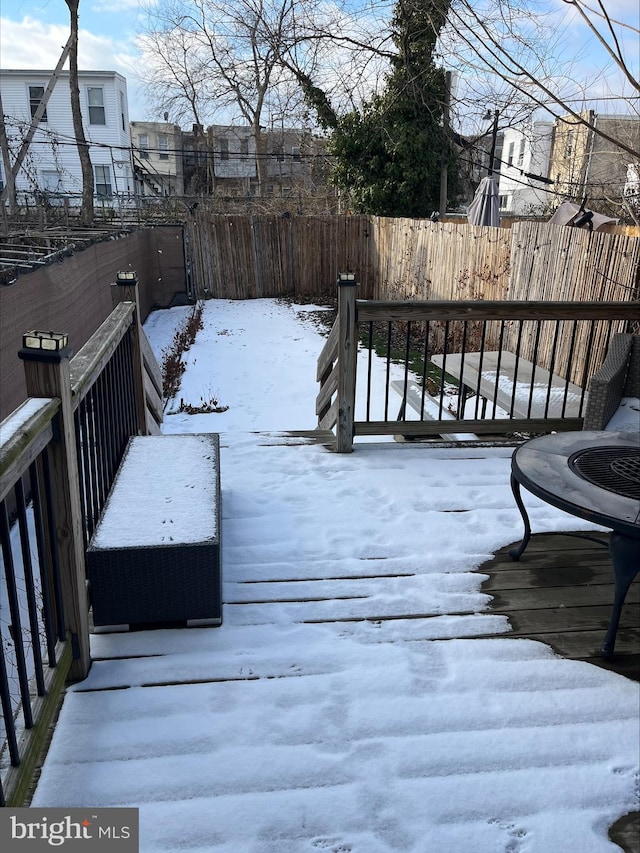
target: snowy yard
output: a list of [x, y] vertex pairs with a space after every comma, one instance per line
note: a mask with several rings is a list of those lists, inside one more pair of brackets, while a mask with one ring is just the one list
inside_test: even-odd
[[[143, 853], [498, 853], [603, 853], [620, 849], [607, 839], [608, 826], [640, 804], [639, 684], [585, 663], [561, 660], [543, 643], [509, 638], [506, 618], [489, 613], [478, 570], [500, 548], [521, 538], [521, 521], [509, 487], [510, 449], [432, 449], [390, 441], [357, 443], [353, 455], [338, 455], [319, 445], [300, 443], [277, 433], [315, 428], [316, 360], [324, 342], [310, 307], [259, 299], [252, 302], [212, 301], [205, 303], [205, 326], [191, 350], [179, 397], [192, 405], [214, 397], [226, 412], [188, 416], [170, 405], [165, 415], [165, 433], [220, 432], [224, 609], [221, 627], [92, 635], [93, 666], [87, 679], [69, 689], [33, 801], [33, 806], [139, 806]], [[525, 495], [534, 531], [575, 530], [588, 525]], [[189, 308], [154, 313], [144, 327], [159, 356]], [[503, 631], [505, 638], [485, 640], [481, 635]]]

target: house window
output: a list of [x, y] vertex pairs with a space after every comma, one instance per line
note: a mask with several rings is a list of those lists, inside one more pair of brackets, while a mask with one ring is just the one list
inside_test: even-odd
[[499, 206], [500, 210], [506, 210], [508, 205], [508, 195], [500, 195], [499, 198]]
[[[44, 87], [40, 86], [29, 86], [29, 94], [30, 114], [32, 119], [33, 119], [44, 95]], [[43, 122], [47, 122], [47, 114], [46, 107], [40, 121]]]
[[520, 144], [517, 163], [518, 167], [522, 167], [524, 161], [525, 145], [525, 139], [523, 138], [520, 142]]
[[159, 157], [160, 160], [169, 160], [168, 145], [168, 138], [167, 134], [160, 133], [157, 138]]
[[120, 106], [121, 120], [122, 130], [126, 132], [125, 109], [125, 102], [124, 93], [120, 91], [119, 96]]
[[220, 160], [229, 160], [229, 143], [228, 139], [221, 138], [219, 141], [220, 147]]
[[296, 161], [300, 161], [301, 157], [301, 151], [299, 146], [292, 146], [291, 151], [293, 160]]
[[104, 102], [104, 90], [100, 87], [88, 87], [87, 92], [89, 115], [89, 123], [92, 125], [106, 125], [106, 116]]
[[283, 162], [285, 159], [284, 150], [284, 146], [277, 146], [273, 152], [275, 157], [278, 162]]
[[94, 166], [95, 186], [95, 191], [98, 196], [104, 198], [108, 198], [112, 197], [113, 193], [111, 182], [110, 168], [109, 165], [101, 165], [97, 164]]
[[507, 164], [509, 166], [513, 165], [514, 158], [515, 142], [511, 142], [508, 149]]
[[149, 159], [149, 137], [147, 133], [138, 135], [138, 145], [141, 159]]
[[244, 138], [240, 140], [240, 151], [241, 155], [248, 155], [249, 153], [249, 142], [248, 138]]
[[61, 173], [55, 170], [43, 170], [42, 175], [42, 182], [43, 190], [47, 192], [51, 192], [55, 193], [61, 190], [62, 177]]
[[566, 137], [564, 154], [564, 158], [566, 159], [570, 158], [573, 150], [573, 143], [574, 131], [568, 131]]

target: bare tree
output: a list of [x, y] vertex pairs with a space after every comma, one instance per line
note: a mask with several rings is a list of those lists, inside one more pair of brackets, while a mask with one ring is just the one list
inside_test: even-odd
[[165, 0], [149, 10], [150, 24], [142, 40], [149, 70], [147, 77], [157, 109], [168, 112], [177, 121], [190, 117], [198, 124], [213, 121], [224, 124], [242, 123], [250, 127], [256, 144], [258, 181], [262, 186], [266, 176], [264, 129], [276, 115], [281, 115], [283, 93], [291, 79], [279, 60], [279, 46], [295, 41], [299, 17], [294, 0], [188, 0]]
[[[448, 28], [442, 40], [442, 50], [449, 56], [449, 62], [467, 80], [474, 74], [486, 92], [508, 88], [516, 102], [543, 109], [553, 117], [587, 127], [635, 160], [640, 158], [637, 146], [625, 139], [615, 139], [594, 122], [584, 103], [596, 94], [613, 98], [628, 112], [638, 113], [639, 82], [637, 69], [632, 68], [637, 56], [637, 29], [609, 17], [602, 0], [563, 0], [564, 17], [559, 17], [557, 5], [545, 0], [453, 0], [448, 18]], [[567, 50], [567, 36], [580, 24], [609, 58], [608, 68], [589, 66], [589, 57], [580, 55], [579, 48]], [[603, 90], [603, 81], [610, 80], [615, 72], [611, 95]], [[629, 46], [625, 49], [624, 33], [630, 33]], [[574, 42], [580, 43], [574, 32]]]
[[71, 40], [69, 55], [69, 79], [73, 125], [76, 143], [81, 166], [82, 184], [81, 221], [86, 226], [92, 225], [94, 216], [94, 206], [93, 202], [94, 190], [94, 177], [89, 150], [84, 130], [80, 105], [80, 98], [78, 80], [78, 14], [79, 0], [65, 0], [70, 12]]
[[[220, 123], [244, 122], [252, 127], [260, 156], [263, 129], [286, 111], [289, 121], [296, 120], [290, 106], [281, 107], [284, 90], [289, 98], [293, 79], [310, 83], [326, 96], [335, 116], [345, 115], [385, 88], [395, 56], [391, 23], [395, 0], [310, 0], [304, 3], [279, 0], [160, 0], [151, 15], [152, 26], [146, 34], [152, 87], [159, 109], [169, 111], [177, 120], [191, 116], [199, 124], [215, 119]], [[612, 5], [604, 0], [440, 0], [429, 0], [405, 0], [422, 15], [427, 5], [432, 9], [434, 30], [447, 6], [447, 26], [440, 32], [435, 55], [436, 63], [453, 72], [452, 129], [479, 140], [496, 129], [483, 119], [487, 111], [499, 114], [499, 128], [523, 124], [542, 109], [547, 117], [587, 128], [634, 164], [640, 161], [639, 145], [632, 137], [616, 138], [604, 122], [598, 123], [594, 99], [599, 96], [623, 112], [638, 112], [637, 28], [608, 12]], [[594, 67], [591, 54], [597, 49], [604, 52], [607, 67]], [[583, 48], [585, 34], [592, 42]]]

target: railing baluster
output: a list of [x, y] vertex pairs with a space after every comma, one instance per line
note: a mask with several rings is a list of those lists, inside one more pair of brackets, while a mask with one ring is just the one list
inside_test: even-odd
[[126, 364], [124, 380], [124, 386], [126, 398], [128, 401], [128, 406], [126, 410], [129, 413], [126, 422], [127, 437], [138, 434], [138, 421], [135, 391], [135, 386], [133, 360], [134, 355], [130, 336], [125, 336], [122, 342], [123, 346], [123, 351], [126, 358]]
[[[478, 377], [476, 389], [476, 400], [474, 410], [474, 417], [478, 419], [480, 401], [481, 397], [480, 390], [481, 383], [487, 332], [487, 320], [482, 320], [481, 337], [478, 370]], [[486, 410], [486, 400], [482, 407], [482, 411], [483, 417]]]
[[129, 437], [138, 433], [134, 419], [135, 409], [134, 392], [132, 380], [131, 349], [129, 337], [127, 335], [117, 349], [118, 367], [118, 403], [115, 410], [119, 413], [119, 430], [118, 463], [119, 464], [125, 451]]
[[405, 400], [408, 392], [409, 374], [409, 364], [411, 349], [411, 321], [407, 322], [405, 337], [404, 369], [403, 383], [404, 389], [403, 399]]
[[[585, 358], [581, 384], [582, 392], [580, 401], [579, 412], [582, 417], [584, 414], [584, 406], [587, 389], [587, 379], [590, 373], [591, 362], [593, 357], [593, 340], [595, 335], [597, 320], [591, 320], [588, 341], [586, 351], [588, 356]], [[610, 321], [609, 329], [611, 330], [612, 324]]]
[[30, 482], [38, 558], [40, 583], [42, 595], [42, 603], [43, 617], [49, 666], [53, 668], [56, 664], [55, 637], [55, 628], [54, 617], [51, 605], [51, 585], [49, 579], [49, 569], [43, 519], [43, 508], [41, 494], [41, 488], [37, 471], [39, 465], [35, 461], [29, 468]]
[[117, 438], [114, 427], [115, 418], [114, 413], [114, 404], [116, 399], [114, 375], [114, 361], [113, 356], [107, 364], [103, 373], [104, 406], [102, 426], [103, 436], [107, 449], [108, 466], [107, 471], [107, 496], [117, 468]]
[[370, 421], [371, 382], [372, 378], [373, 346], [373, 321], [370, 321], [368, 325], [368, 356], [367, 379], [366, 410], [366, 420]]
[[460, 418], [464, 418], [464, 413], [466, 401], [466, 386], [464, 380], [464, 361], [466, 353], [467, 337], [467, 322], [465, 319], [462, 323], [463, 327], [461, 345], [461, 361], [460, 382], [458, 398], [457, 417]]
[[442, 414], [444, 407], [445, 376], [446, 370], [446, 363], [448, 352], [449, 330], [449, 321], [445, 321], [443, 351], [443, 360], [441, 372], [441, 382], [439, 402], [439, 419], [442, 419]]
[[517, 397], [518, 380], [523, 331], [523, 320], [520, 320], [519, 323], [517, 340], [515, 358], [514, 374], [510, 409], [508, 414], [510, 419], [513, 419], [514, 415], [514, 410]]
[[430, 324], [429, 320], [424, 320], [424, 328], [423, 363], [422, 374], [422, 381], [421, 404], [420, 421], [424, 420], [425, 404], [427, 389], [428, 367], [430, 357], [429, 346]]
[[576, 341], [578, 321], [574, 319], [572, 326], [572, 331], [568, 356], [565, 374], [565, 379], [566, 379], [561, 415], [563, 418], [565, 415], [568, 396], [569, 386], [572, 371], [574, 350]]
[[[20, 755], [18, 745], [12, 699], [4, 651], [4, 638], [0, 627], [0, 643], [2, 646], [2, 652], [0, 655], [0, 697], [2, 706], [4, 726], [5, 731], [4, 734], [9, 750], [10, 759], [12, 766], [18, 766], [20, 763]], [[0, 525], [0, 538], [3, 551], [5, 547], [4, 534]], [[5, 508], [5, 504], [3, 500], [0, 504], [0, 512], [4, 512]], [[3, 795], [3, 806], [4, 804], [4, 793]]]
[[109, 490], [110, 474], [109, 444], [107, 438], [107, 414], [108, 399], [106, 393], [104, 371], [96, 383], [96, 408], [94, 414], [96, 429], [97, 449], [100, 455], [100, 469], [101, 473], [99, 506], [100, 510], [104, 507]]
[[500, 373], [502, 358], [502, 353], [504, 344], [505, 326], [505, 320], [501, 320], [500, 327], [499, 341], [497, 362], [496, 369], [496, 378], [494, 390], [492, 416], [494, 418], [496, 417], [497, 405], [497, 399], [500, 377]]
[[[10, 529], [8, 512], [6, 502], [3, 502], [0, 514], [0, 526], [2, 533], [4, 572], [11, 621], [10, 626], [10, 633], [12, 638], [19, 684], [20, 696], [24, 722], [26, 729], [33, 727], [33, 718], [30, 698], [28, 677], [24, 652], [20, 611], [20, 606], [17, 591], [15, 569], [10, 539]], [[6, 542], [9, 547], [4, 547]]]
[[121, 341], [112, 357], [112, 385], [110, 391], [110, 413], [113, 421], [112, 426], [112, 432], [114, 437], [115, 453], [115, 463], [116, 470], [122, 454], [125, 431], [124, 420], [124, 388], [123, 349]]
[[59, 642], [66, 640], [64, 605], [60, 565], [57, 544], [57, 523], [53, 498], [50, 466], [48, 448], [42, 453], [43, 475], [43, 484], [45, 496], [46, 515], [49, 540], [52, 544], [51, 550], [52, 576], [56, 618], [56, 630]]
[[385, 420], [388, 420], [388, 409], [390, 380], [391, 358], [392, 334], [392, 324], [390, 320], [387, 324], [386, 359], [386, 380], [385, 387], [386, 385], [385, 398]]
[[78, 459], [78, 467], [80, 478], [80, 497], [82, 508], [82, 525], [84, 544], [86, 549], [88, 545], [90, 537], [90, 516], [88, 495], [89, 485], [89, 471], [86, 462], [86, 438], [84, 432], [85, 401], [83, 399], [74, 414], [74, 426], [76, 442], [76, 451]]
[[560, 333], [560, 326], [562, 321], [556, 321], [549, 368], [549, 378], [547, 388], [547, 395], [545, 404], [544, 417], [548, 417], [553, 377], [555, 370], [557, 349]]
[[44, 678], [40, 640], [40, 630], [35, 593], [34, 577], [31, 556], [26, 503], [22, 479], [19, 478], [15, 486], [16, 502], [21, 548], [24, 581], [29, 623], [34, 671], [38, 695], [42, 696], [45, 692]]
[[533, 404], [535, 384], [535, 365], [537, 365], [538, 361], [539, 344], [541, 335], [541, 330], [543, 321], [537, 320], [534, 324], [536, 329], [534, 343], [532, 359], [531, 359], [534, 365], [534, 369], [532, 371], [529, 394], [529, 399], [527, 411], [527, 417], [531, 417], [531, 413]]

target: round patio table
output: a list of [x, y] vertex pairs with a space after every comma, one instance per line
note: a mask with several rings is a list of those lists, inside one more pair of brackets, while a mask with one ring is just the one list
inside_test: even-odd
[[599, 653], [607, 659], [612, 656], [622, 608], [630, 585], [640, 570], [640, 436], [632, 432], [583, 431], [554, 433], [529, 440], [516, 449], [512, 457], [511, 484], [515, 500], [523, 519], [525, 531], [521, 545], [509, 552], [513, 560], [520, 560], [532, 534], [529, 519], [520, 494], [521, 486], [547, 503], [612, 530], [609, 540], [609, 549], [615, 575], [615, 593], [611, 620]]

